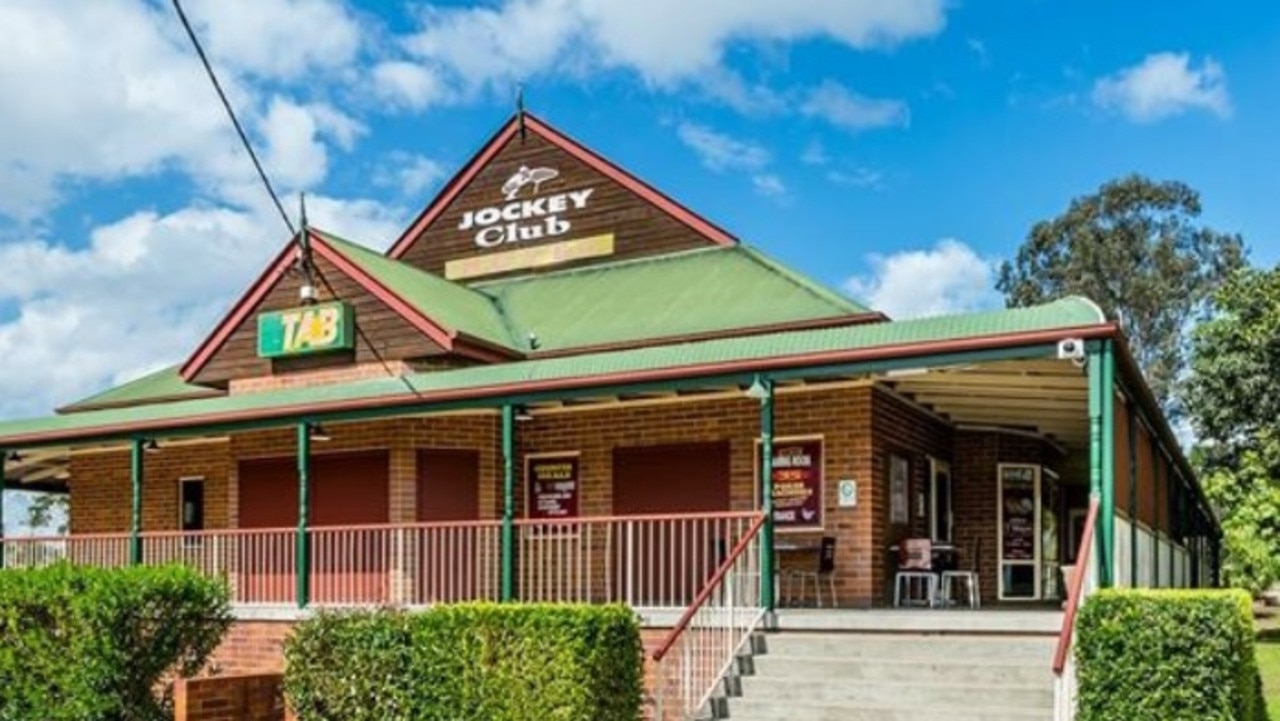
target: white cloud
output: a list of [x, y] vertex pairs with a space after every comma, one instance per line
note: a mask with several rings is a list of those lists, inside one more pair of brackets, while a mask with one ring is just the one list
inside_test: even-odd
[[[246, 204], [262, 192], [204, 73], [167, 7], [123, 0], [97, 0], [86, 3], [17, 0], [0, 4], [0, 27], [6, 28], [6, 48], [0, 55], [0, 107], [5, 108], [4, 132], [0, 134], [0, 215], [33, 221], [58, 203], [62, 187], [77, 180], [113, 181], [173, 170], [185, 173], [214, 198]], [[275, 43], [277, 31], [225, 16], [220, 4], [199, 7], [213, 13], [212, 26], [241, 60], [220, 70], [220, 80], [283, 190], [305, 187], [324, 175], [328, 160], [324, 140], [348, 149], [364, 129], [358, 122], [324, 103], [300, 103], [277, 94], [268, 100], [234, 70], [287, 74], [322, 61], [310, 50], [249, 52], [249, 41]], [[325, 29], [317, 41], [310, 24], [332, 19], [326, 2], [271, 0], [263, 7], [299, 9], [298, 20], [289, 26], [289, 39], [297, 49], [314, 42], [340, 60], [350, 56]], [[254, 32], [236, 33], [239, 23]]]
[[410, 197], [420, 196], [433, 187], [445, 177], [447, 171], [442, 163], [434, 159], [418, 154], [409, 153], [402, 151], [396, 151], [389, 154], [380, 166], [374, 171], [373, 181], [376, 185], [392, 188], [401, 196]]
[[853, 296], [896, 319], [943, 315], [999, 306], [1001, 297], [994, 291], [995, 260], [980, 257], [972, 248], [957, 240], [944, 238], [931, 249], [904, 251], [889, 255], [870, 255], [868, 259], [871, 269], [870, 273], [850, 278], [844, 285], [845, 290]]
[[[739, 108], [773, 108], [780, 99], [766, 88], [746, 83], [724, 67], [724, 54], [735, 43], [772, 43], [824, 38], [860, 50], [892, 47], [904, 41], [935, 34], [944, 26], [944, 0], [791, 0], [785, 3], [772, 0], [648, 0], [640, 3], [617, 0], [505, 0], [495, 7], [428, 8], [419, 12], [418, 31], [403, 42], [405, 53], [434, 76], [444, 74], [463, 97], [486, 88], [508, 93], [518, 80], [550, 73], [589, 76], [605, 66], [633, 71], [651, 86], [674, 88], [690, 82], [705, 87], [714, 95]], [[420, 108], [424, 97], [445, 98], [421, 91], [430, 84], [421, 77], [412, 83], [385, 76], [379, 84], [382, 91], [406, 90], [406, 101]]]
[[250, 2], [228, 2], [224, 0], [189, 0], [184, 5], [207, 51], [218, 65], [264, 77], [279, 79], [297, 79], [306, 74], [344, 70], [349, 67], [359, 52], [363, 31], [357, 19], [340, 0], [254, 0]]
[[677, 127], [677, 135], [684, 144], [693, 150], [705, 167], [717, 173], [727, 173], [749, 177], [752, 187], [758, 194], [768, 197], [783, 197], [787, 191], [786, 185], [777, 174], [768, 170], [771, 160], [770, 154], [762, 145], [738, 139], [705, 126], [685, 121]]
[[1220, 117], [1228, 117], [1232, 110], [1224, 69], [1214, 59], [1206, 57], [1197, 67], [1193, 65], [1188, 53], [1161, 52], [1149, 55], [1138, 64], [1098, 80], [1093, 87], [1093, 100], [1100, 107], [1119, 112], [1132, 121], [1141, 123], [1152, 122], [1193, 110], [1204, 110]]
[[408, 61], [384, 61], [375, 65], [371, 72], [374, 94], [381, 100], [412, 110], [420, 110], [449, 98], [449, 93], [438, 71]]
[[852, 131], [858, 131], [882, 127], [905, 126], [909, 123], [910, 114], [907, 105], [900, 100], [869, 98], [855, 93], [835, 81], [827, 80], [808, 92], [807, 97], [799, 109], [806, 116], [818, 117], [838, 127]]
[[825, 146], [819, 140], [812, 140], [805, 148], [801, 156], [801, 162], [806, 165], [817, 166], [825, 166], [831, 162], [831, 158], [827, 153]]
[[[183, 360], [287, 240], [287, 232], [269, 211], [193, 206], [165, 215], [145, 210], [91, 231], [87, 247], [76, 249], [38, 239], [0, 245], [0, 267], [21, 270], [7, 275], [0, 289], [0, 303], [18, 302], [18, 316], [0, 324], [0, 356], [6, 360], [0, 377], [0, 417], [45, 414], [52, 408], [165, 365]], [[407, 213], [374, 201], [308, 197], [308, 210], [314, 225], [377, 248], [386, 248], [402, 226]]]
[[758, 144], [736, 139], [728, 135], [698, 124], [686, 122], [677, 127], [677, 135], [683, 143], [692, 149], [707, 168], [717, 172], [734, 171], [757, 171], [762, 169], [769, 163], [770, 157], [768, 151]]
[[838, 185], [860, 188], [883, 189], [883, 173], [874, 169], [860, 166], [849, 169], [831, 169], [825, 175], [826, 179]]
[[785, 195], [787, 191], [785, 184], [778, 176], [770, 173], [766, 173], [753, 176], [752, 181], [753, 186], [757, 193], [766, 196], [776, 197]]

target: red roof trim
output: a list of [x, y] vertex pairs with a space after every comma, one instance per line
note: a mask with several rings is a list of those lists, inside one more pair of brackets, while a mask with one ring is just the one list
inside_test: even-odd
[[232, 307], [215, 329], [201, 344], [180, 369], [179, 374], [185, 382], [192, 383], [194, 378], [204, 367], [213, 355], [229, 338], [234, 331], [261, 301], [287, 270], [294, 260], [293, 255], [296, 242], [291, 240], [268, 267]]
[[453, 350], [453, 342], [456, 332], [432, 320], [332, 247], [318, 233], [309, 233], [313, 250], [355, 281], [371, 294], [390, 307], [421, 332], [447, 351]]
[[[717, 245], [730, 246], [737, 244], [737, 239], [729, 233], [594, 151], [555, 129], [531, 114], [525, 113], [526, 130], [535, 133], [552, 144], [666, 213]], [[399, 259], [421, 234], [456, 198], [516, 133], [519, 128], [518, 119], [514, 118], [493, 136], [477, 155], [455, 176], [392, 246], [388, 253], [391, 258]]]

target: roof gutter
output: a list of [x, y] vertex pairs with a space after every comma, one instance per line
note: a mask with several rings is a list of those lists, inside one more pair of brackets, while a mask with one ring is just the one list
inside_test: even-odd
[[177, 435], [213, 431], [224, 432], [240, 427], [266, 426], [299, 419], [338, 420], [355, 413], [371, 418], [493, 405], [493, 401], [509, 402], [514, 398], [526, 399], [541, 394], [561, 394], [621, 385], [666, 385], [716, 379], [726, 382], [748, 379], [755, 373], [767, 373], [778, 379], [840, 373], [872, 373], [938, 359], [940, 366], [965, 361], [951, 356], [1008, 351], [1008, 357], [1026, 356], [1029, 348], [1035, 355], [1046, 351], [1042, 347], [1065, 338], [1099, 339], [1116, 337], [1117, 328], [1114, 322], [1082, 326], [857, 349], [788, 355], [769, 358], [683, 365], [665, 368], [502, 384], [436, 392], [407, 393], [319, 403], [301, 403], [260, 409], [203, 414], [179, 419], [146, 420], [64, 431], [49, 431], [0, 437], [0, 446], [26, 448], [57, 443], [105, 441], [166, 432]]

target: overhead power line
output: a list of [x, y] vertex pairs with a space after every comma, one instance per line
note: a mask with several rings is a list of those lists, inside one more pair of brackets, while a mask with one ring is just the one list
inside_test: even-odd
[[206, 72], [220, 99], [222, 104], [254, 166], [261, 181], [279, 213], [291, 236], [297, 232], [273, 187], [248, 137], [222, 87], [212, 66], [196, 34], [183, 9], [179, 0], [172, 0], [172, 4], [203, 65]]

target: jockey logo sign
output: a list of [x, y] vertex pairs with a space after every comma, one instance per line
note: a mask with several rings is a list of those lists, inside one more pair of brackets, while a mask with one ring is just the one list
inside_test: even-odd
[[[571, 220], [564, 216], [586, 208], [595, 189], [589, 188], [539, 196], [542, 184], [559, 177], [559, 171], [552, 168], [523, 166], [502, 185], [501, 191], [507, 203], [465, 211], [457, 229], [473, 233], [475, 246], [486, 249], [499, 247], [508, 244], [540, 240], [564, 235], [572, 229]], [[524, 190], [531, 187], [532, 191], [527, 199], [518, 199]]]

